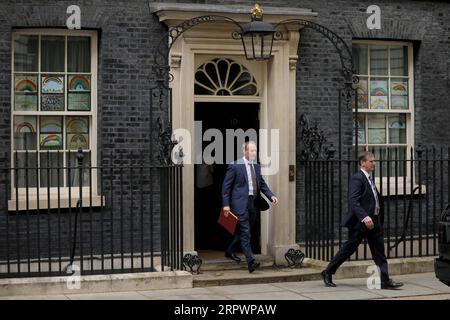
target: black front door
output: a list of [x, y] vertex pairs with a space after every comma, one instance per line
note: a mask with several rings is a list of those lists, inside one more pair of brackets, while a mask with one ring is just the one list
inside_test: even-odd
[[[222, 204], [221, 193], [222, 185], [227, 168], [225, 151], [226, 141], [226, 129], [241, 129], [245, 131], [252, 128], [258, 132], [259, 126], [258, 116], [259, 108], [259, 104], [255, 103], [227, 103], [205, 102], [205, 103], [195, 103], [195, 121], [202, 121], [202, 136], [205, 131], [211, 128], [219, 129], [222, 134], [224, 145], [223, 149], [224, 159], [224, 164], [201, 165], [195, 164], [195, 197], [194, 201], [195, 215], [195, 246], [196, 250], [217, 250], [224, 251], [231, 241], [231, 235], [217, 223], [218, 218]], [[260, 253], [260, 217], [252, 230], [252, 246], [255, 253]], [[212, 142], [208, 141], [203, 143], [202, 150]], [[242, 154], [233, 154], [233, 161]]]

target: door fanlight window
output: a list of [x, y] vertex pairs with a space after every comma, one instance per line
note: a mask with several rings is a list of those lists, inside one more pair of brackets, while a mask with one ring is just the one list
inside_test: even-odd
[[233, 96], [259, 96], [258, 88], [255, 78], [246, 67], [230, 59], [224, 58], [217, 58], [201, 65], [196, 71], [195, 76], [194, 93], [197, 95]]

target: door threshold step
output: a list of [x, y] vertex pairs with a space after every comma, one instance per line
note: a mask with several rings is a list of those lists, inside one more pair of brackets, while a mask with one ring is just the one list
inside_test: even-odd
[[293, 269], [284, 267], [283, 268], [271, 267], [273, 268], [259, 269], [250, 274], [247, 270], [237, 270], [215, 271], [205, 271], [197, 275], [193, 275], [193, 286], [196, 287], [223, 286], [229, 285], [250, 284], [272, 283], [279, 282], [285, 282], [306, 281], [317, 280], [321, 279], [320, 270], [302, 267]]
[[[228, 258], [222, 257], [224, 258], [207, 259], [203, 260], [203, 263], [201, 267], [200, 271], [215, 271], [238, 270], [247, 270], [247, 264], [244, 256], [237, 254], [241, 258], [241, 262], [236, 262]], [[260, 255], [255, 255], [255, 259], [260, 263], [260, 269], [272, 268], [274, 265], [274, 259], [272, 256]]]

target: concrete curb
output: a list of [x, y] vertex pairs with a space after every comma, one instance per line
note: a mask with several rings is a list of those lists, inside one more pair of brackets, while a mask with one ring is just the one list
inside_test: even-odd
[[50, 277], [28, 278], [0, 279], [0, 296], [27, 295], [46, 295], [69, 294], [94, 293], [134, 291], [165, 289], [172, 289], [193, 288], [193, 277], [188, 271], [171, 271], [169, 272], [158, 272], [138, 273], [103, 275], [80, 276], [78, 289], [74, 288], [76, 287], [75, 277]]
[[[421, 273], [434, 272], [434, 261], [436, 257], [415, 257], [413, 258], [404, 258], [388, 259], [389, 273], [391, 276], [416, 273]], [[335, 279], [356, 278], [368, 277], [372, 272], [368, 272], [368, 267], [376, 265], [372, 260], [366, 260], [362, 261], [350, 261], [346, 262], [339, 268], [334, 277]], [[328, 262], [324, 261], [305, 258], [303, 266], [323, 270], [327, 266]]]

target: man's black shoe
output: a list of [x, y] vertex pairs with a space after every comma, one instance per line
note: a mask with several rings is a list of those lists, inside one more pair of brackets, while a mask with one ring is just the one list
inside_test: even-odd
[[225, 257], [229, 258], [237, 262], [240, 262], [241, 260], [235, 253], [229, 254], [231, 253], [225, 252]]
[[336, 287], [336, 283], [335, 285], [332, 281], [332, 275], [325, 270], [321, 272], [321, 275], [325, 285], [328, 287]]
[[258, 267], [259, 269], [260, 264], [259, 262], [255, 262], [254, 260], [250, 262], [248, 266], [248, 269], [250, 273], [254, 272]]
[[389, 281], [381, 283], [381, 289], [387, 289], [394, 290], [399, 288], [403, 286], [403, 283], [399, 282], [396, 282], [391, 279], [389, 279]]

